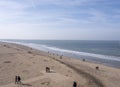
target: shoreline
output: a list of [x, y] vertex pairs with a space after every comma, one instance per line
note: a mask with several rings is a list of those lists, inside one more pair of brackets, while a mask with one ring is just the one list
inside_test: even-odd
[[[92, 63], [101, 64], [106, 66], [120, 69], [120, 61], [116, 59], [112, 60], [111, 58], [109, 59], [105, 59], [104, 60], [104, 56], [111, 57], [111, 56], [104, 55], [103, 56], [102, 54], [103, 58], [94, 57], [90, 56], [88, 56], [88, 54], [99, 55], [101, 55], [101, 54], [87, 53], [85, 54], [87, 54], [85, 57], [85, 55], [83, 56], [84, 55], [79, 55], [79, 56], [74, 54], [74, 55], [71, 53], [62, 52], [61, 50], [61, 52], [56, 50], [53, 50], [53, 51], [49, 49], [47, 50], [46, 51], [43, 47], [42, 49], [38, 47], [23, 43], [19, 42], [10, 42], [12, 41], [8, 42], [10, 41], [5, 41], [6, 43], [10, 43], [17, 44], [29, 47], [40, 51], [46, 52], [50, 52], [51, 54], [55, 54], [61, 56], [61, 55], [75, 59], [78, 59], [82, 61], [83, 59], [87, 60], [87, 61]], [[76, 52], [78, 51], [74, 51], [72, 52]], [[112, 56], [113, 57], [114, 57], [116, 56]], [[60, 49], [59, 47], [58, 49]], [[80, 53], [82, 53], [81, 51]]]
[[[85, 84], [83, 83], [82, 85], [86, 85], [86, 87], [94, 87], [92, 86], [96, 84], [96, 87], [118, 87], [120, 85], [119, 81], [120, 81], [119, 75], [120, 77], [120, 69], [115, 68], [106, 66], [99, 64], [92, 63], [87, 61], [82, 61], [77, 59], [71, 58], [64, 56], [63, 55], [62, 60], [58, 55], [45, 52], [38, 50], [25, 46], [17, 44], [6, 43], [2, 43], [7, 45], [4, 47], [2, 47], [8, 49], [13, 50], [14, 47], [14, 50], [18, 50], [14, 52], [18, 52], [17, 51], [19, 52], [18, 55], [24, 55], [19, 53], [25, 52], [24, 56], [25, 55], [26, 55], [25, 57], [26, 59], [27, 55], [33, 55], [33, 57], [38, 56], [39, 58], [39, 56], [43, 57], [48, 58], [48, 60], [54, 61], [52, 60], [56, 61], [56, 64], [59, 64], [55, 66], [63, 66], [63, 70], [66, 66], [67, 69], [67, 67], [73, 70], [74, 73], [72, 74], [71, 72], [72, 77], [69, 77], [69, 74], [68, 76], [69, 78], [73, 79], [72, 78], [79, 80], [77, 81], [83, 81], [84, 83], [84, 80], [80, 79], [81, 78], [84, 78], [86, 83]], [[62, 69], [60, 72], [56, 67], [56, 70], [63, 74], [64, 74]], [[95, 69], [96, 66], [99, 66], [100, 69], [98, 70]], [[17, 53], [13, 54], [17, 57]], [[8, 55], [11, 55], [13, 58], [12, 54], [9, 53]], [[27, 62], [26, 60], [25, 64], [25, 66]], [[2, 52], [0, 55], [3, 55]], [[5, 45], [1, 45], [1, 47], [3, 46]], [[114, 78], [116, 79], [114, 82]], [[76, 77], [73, 75], [78, 76]], [[43, 66], [45, 64], [41, 65]], [[68, 73], [68, 72], [66, 73], [67, 75]], [[80, 77], [78, 79], [77, 77], [78, 77]], [[79, 83], [80, 85], [82, 84], [80, 83]], [[52, 61], [50, 64], [51, 65]], [[111, 76], [108, 75], [110, 74]], [[44, 67], [40, 67], [42, 68]], [[110, 78], [110, 82], [109, 80]], [[61, 63], [58, 63], [59, 62]]]

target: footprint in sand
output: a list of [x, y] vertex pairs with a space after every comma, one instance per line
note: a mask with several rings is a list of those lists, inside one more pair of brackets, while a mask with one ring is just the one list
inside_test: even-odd
[[49, 78], [45, 78], [40, 81], [42, 85], [49, 85], [51, 81], [50, 80]]

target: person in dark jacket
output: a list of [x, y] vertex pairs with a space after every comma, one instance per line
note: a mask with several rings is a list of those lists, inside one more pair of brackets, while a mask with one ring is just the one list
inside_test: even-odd
[[18, 76], [18, 84], [21, 84], [21, 78], [22, 77]]

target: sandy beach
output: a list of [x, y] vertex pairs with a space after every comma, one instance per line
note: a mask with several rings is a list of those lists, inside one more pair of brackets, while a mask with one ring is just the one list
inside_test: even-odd
[[[28, 47], [16, 44], [12, 44], [8, 43], [0, 42], [0, 87], [44, 87], [72, 87], [73, 83], [73, 81], [76, 81], [78, 86], [76, 87], [119, 87], [120, 85], [120, 69], [106, 66], [99, 64], [92, 63], [88, 61], [87, 60], [83, 61], [73, 58], [66, 57], [64, 56], [60, 57], [60, 55], [49, 53], [41, 51]], [[17, 75], [21, 76], [22, 82], [22, 84], [20, 85], [16, 85], [15, 82], [15, 76]], [[50, 72], [48, 74], [46, 71], [46, 67], [48, 67], [50, 68]], [[96, 67], [99, 67], [99, 69], [96, 69]]]

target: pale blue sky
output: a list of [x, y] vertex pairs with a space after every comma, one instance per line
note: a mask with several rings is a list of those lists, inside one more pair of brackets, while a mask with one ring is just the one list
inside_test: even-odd
[[64, 39], [83, 40], [120, 40], [120, 0], [0, 0], [0, 39]]

